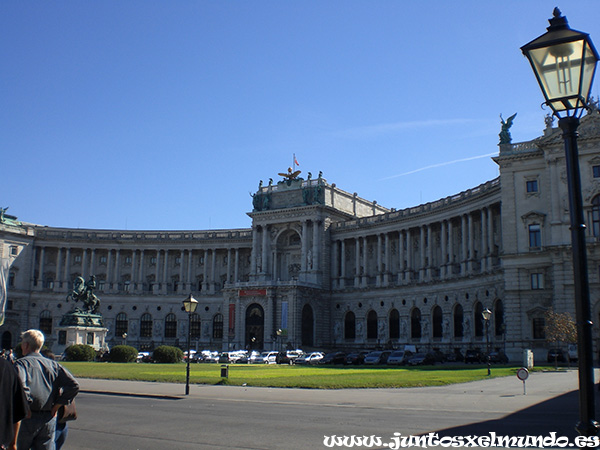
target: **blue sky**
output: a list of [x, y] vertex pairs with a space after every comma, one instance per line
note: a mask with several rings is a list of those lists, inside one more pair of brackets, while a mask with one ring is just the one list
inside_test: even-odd
[[[27, 1], [5, 0], [0, 3], [0, 61], [0, 138], [2, 177], [1, 206], [24, 221], [58, 227], [121, 229], [213, 229], [250, 227], [251, 191], [291, 165], [294, 153], [304, 175], [321, 171], [329, 183], [390, 208], [405, 208], [452, 195], [497, 177], [499, 171], [489, 155], [497, 153], [501, 118], [518, 113], [511, 131], [514, 143], [539, 137], [544, 127], [543, 98], [520, 47], [545, 32], [556, 2], [515, 0], [329, 1]], [[558, 4], [574, 29], [588, 32], [600, 46], [600, 2], [580, 0]], [[592, 94], [597, 97], [600, 87], [596, 83]]]

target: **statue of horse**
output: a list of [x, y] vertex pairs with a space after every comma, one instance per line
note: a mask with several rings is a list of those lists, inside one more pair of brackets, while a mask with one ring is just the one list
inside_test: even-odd
[[75, 302], [81, 301], [83, 303], [83, 307], [82, 311], [95, 314], [99, 313], [100, 302], [99, 298], [92, 292], [96, 287], [95, 276], [91, 276], [89, 281], [86, 283], [83, 277], [79, 276], [73, 281], [73, 289], [67, 296], [67, 301], [72, 300]]

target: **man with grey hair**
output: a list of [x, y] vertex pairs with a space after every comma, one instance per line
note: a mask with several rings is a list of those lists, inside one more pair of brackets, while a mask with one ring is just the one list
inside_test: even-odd
[[41, 356], [40, 351], [44, 343], [44, 336], [41, 331], [33, 329], [22, 333], [21, 349], [24, 356], [15, 362], [15, 366], [23, 383], [31, 411], [31, 416], [22, 421], [18, 437], [17, 446], [18, 450], [38, 449], [55, 450], [54, 438], [56, 423], [56, 414], [61, 405], [65, 405], [72, 401], [79, 391], [79, 385], [70, 372], [55, 361]]

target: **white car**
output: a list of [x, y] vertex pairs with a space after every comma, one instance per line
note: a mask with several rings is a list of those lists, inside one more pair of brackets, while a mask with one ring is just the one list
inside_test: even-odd
[[300, 357], [295, 360], [295, 364], [315, 364], [319, 361], [324, 358], [324, 354], [321, 352], [312, 352], [312, 353]]

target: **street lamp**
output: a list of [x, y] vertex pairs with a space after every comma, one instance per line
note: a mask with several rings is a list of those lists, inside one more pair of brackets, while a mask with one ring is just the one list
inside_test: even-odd
[[600, 428], [595, 419], [595, 410], [592, 329], [586, 248], [584, 219], [577, 145], [577, 129], [580, 118], [587, 106], [592, 83], [599, 56], [590, 39], [588, 34], [570, 29], [566, 18], [562, 16], [559, 9], [555, 8], [546, 33], [520, 48], [530, 62], [548, 105], [559, 120], [558, 125], [562, 129], [565, 149], [570, 213], [575, 304], [578, 332], [579, 386], [580, 420], [575, 429], [583, 436], [596, 436]]
[[188, 314], [188, 342], [187, 349], [188, 347], [187, 357], [186, 380], [185, 395], [189, 395], [190, 370], [191, 336], [191, 324], [192, 314], [195, 312], [198, 305], [198, 301], [190, 294], [183, 302], [183, 306], [185, 310]]
[[487, 308], [481, 313], [485, 323], [486, 342], [487, 366], [487, 375], [490, 376], [491, 374], [490, 347], [489, 332], [489, 325], [492, 312]]

